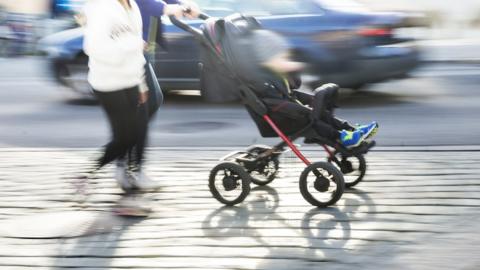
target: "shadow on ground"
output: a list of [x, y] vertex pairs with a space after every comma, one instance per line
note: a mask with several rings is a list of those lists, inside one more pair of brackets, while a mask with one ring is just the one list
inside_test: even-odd
[[[256, 265], [256, 269], [294, 269], [315, 268], [315, 262], [323, 262], [334, 261], [339, 257], [351, 255], [356, 239], [352, 235], [351, 221], [374, 221], [375, 206], [371, 198], [364, 192], [352, 189], [348, 194], [343, 206], [324, 208], [313, 208], [305, 213], [300, 220], [292, 217], [284, 217], [284, 210], [279, 210], [281, 199], [279, 194], [274, 188], [267, 186], [260, 186], [253, 189], [251, 195], [256, 198], [247, 204], [236, 207], [222, 207], [214, 211], [206, 217], [202, 224], [202, 229], [205, 236], [220, 241], [237, 240], [241, 238], [250, 238], [260, 246], [268, 248], [268, 254], [264, 255], [265, 260]], [[304, 240], [291, 243], [293, 234]], [[275, 259], [284, 259], [289, 258], [290, 260], [279, 265]], [[277, 235], [279, 228], [288, 231]]]

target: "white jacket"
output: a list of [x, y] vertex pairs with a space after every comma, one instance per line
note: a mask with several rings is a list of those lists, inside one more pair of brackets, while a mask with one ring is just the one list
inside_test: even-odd
[[145, 73], [144, 66], [146, 62], [143, 54], [144, 42], [142, 36], [142, 21], [139, 9], [135, 1], [131, 0], [132, 9], [128, 11], [122, 6], [118, 0], [89, 0], [84, 7], [84, 14], [86, 21], [84, 28], [84, 50], [89, 57], [89, 68], [88, 81], [95, 90], [106, 92], [116, 91], [136, 86], [140, 86], [140, 91], [146, 91], [144, 76]]

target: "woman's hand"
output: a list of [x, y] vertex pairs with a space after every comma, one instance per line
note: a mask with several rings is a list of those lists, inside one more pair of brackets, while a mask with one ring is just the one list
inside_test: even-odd
[[75, 20], [78, 25], [83, 27], [84, 26], [86, 25], [86, 17], [84, 14], [80, 13], [77, 13], [79, 14], [75, 14], [74, 17]]
[[146, 92], [140, 92], [139, 95], [139, 104], [141, 105], [146, 103], [148, 99], [148, 91], [144, 91]]
[[187, 0], [186, 0], [179, 2], [181, 3], [180, 5], [176, 4], [170, 4], [165, 6], [164, 10], [164, 14], [168, 16], [172, 15], [178, 18], [181, 18], [185, 16], [192, 19], [198, 17], [201, 12], [200, 8], [199, 7], [195, 2]]
[[198, 17], [201, 12], [201, 11], [197, 3], [194, 2], [189, 0], [182, 0], [181, 3], [184, 9], [185, 10], [183, 11], [188, 10], [188, 13], [184, 13], [185, 16], [191, 19], [198, 18]]
[[175, 16], [175, 17], [179, 18], [183, 17], [184, 9], [184, 7], [180, 5], [176, 4], [169, 4], [164, 6], [164, 14], [167, 16]]

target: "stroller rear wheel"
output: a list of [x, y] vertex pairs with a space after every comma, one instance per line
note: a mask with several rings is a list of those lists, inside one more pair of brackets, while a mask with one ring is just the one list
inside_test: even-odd
[[338, 162], [334, 161], [332, 158], [328, 158], [328, 162], [332, 164], [343, 173], [346, 187], [349, 188], [354, 186], [361, 182], [365, 176], [367, 167], [365, 157], [361, 154], [349, 156], [336, 151], [334, 154]]
[[217, 165], [211, 170], [209, 180], [209, 188], [215, 199], [226, 205], [232, 206], [242, 202], [248, 195], [250, 191], [250, 177], [246, 171], [238, 164], [231, 162], [225, 162]]
[[345, 186], [343, 176], [332, 164], [324, 162], [317, 162], [308, 166], [301, 174], [299, 184], [301, 193], [305, 200], [311, 204], [318, 207], [327, 207], [336, 203], [340, 199], [343, 194]]
[[279, 161], [277, 156], [273, 157], [272, 157], [258, 165], [254, 170], [250, 172], [251, 180], [253, 183], [259, 186], [263, 186], [267, 185], [273, 181], [276, 177], [279, 169]]

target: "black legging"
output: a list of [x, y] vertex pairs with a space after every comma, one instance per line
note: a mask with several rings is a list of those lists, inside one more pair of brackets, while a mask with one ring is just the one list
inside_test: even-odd
[[117, 159], [122, 159], [130, 153], [129, 158], [129, 165], [135, 170], [140, 169], [143, 158], [148, 127], [148, 108], [145, 104], [139, 105], [139, 93], [138, 86], [111, 92], [103, 92], [95, 90], [94, 91], [108, 117], [112, 132], [112, 140], [106, 145], [103, 156], [98, 160], [96, 170]]

